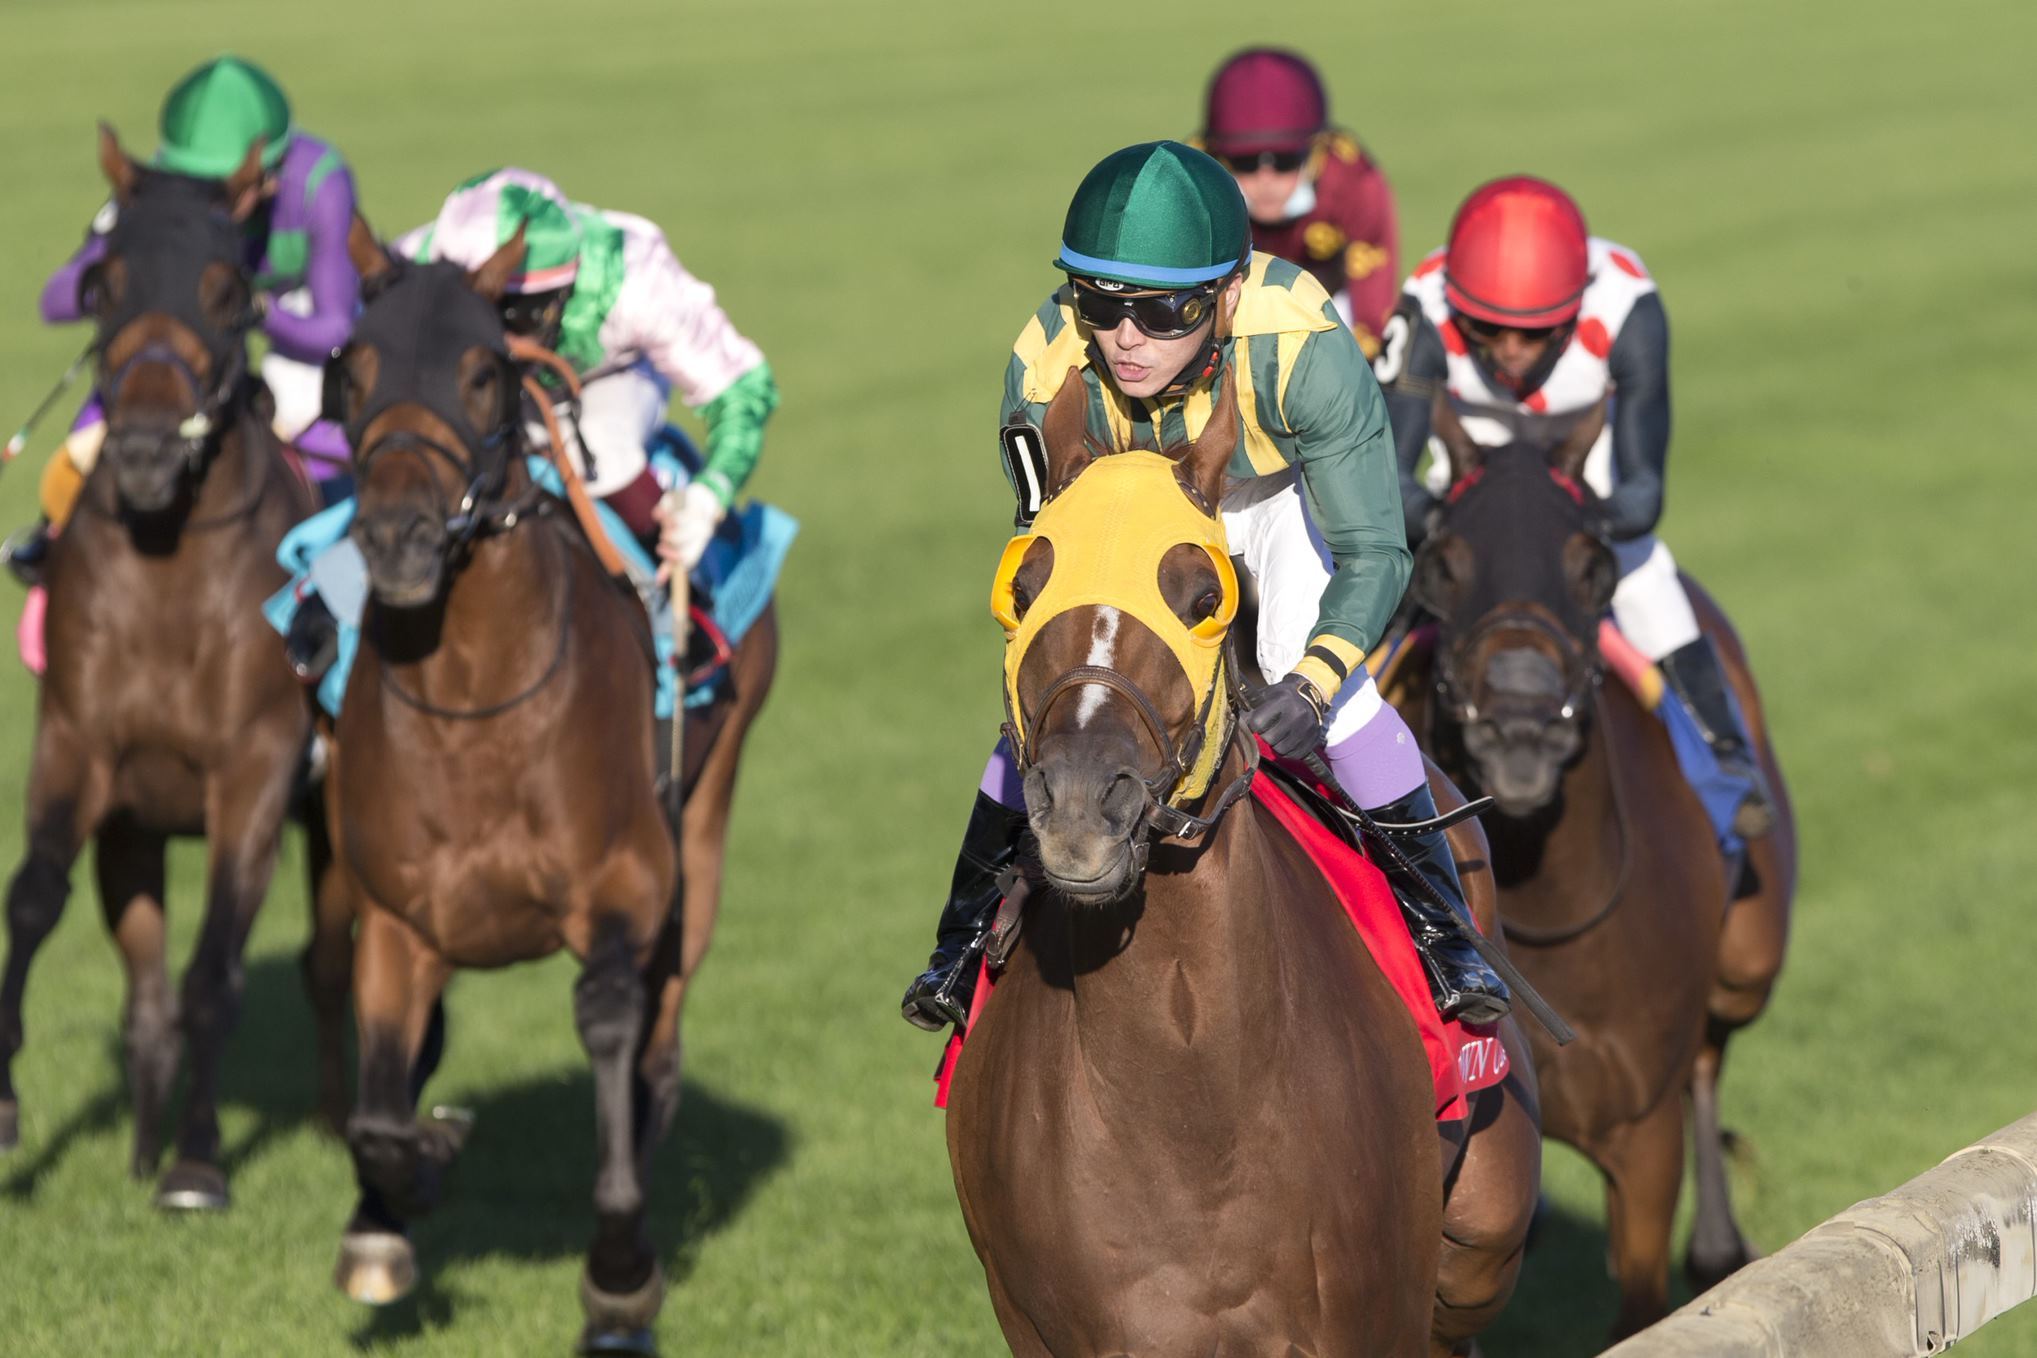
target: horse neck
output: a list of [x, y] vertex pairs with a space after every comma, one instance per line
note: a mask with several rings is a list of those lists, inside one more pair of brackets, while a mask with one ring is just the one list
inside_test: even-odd
[[1143, 1104], [1148, 1090], [1172, 1088], [1178, 1094], [1181, 1079], [1191, 1076], [1200, 1092], [1249, 1083], [1264, 1068], [1259, 1039], [1274, 1024], [1281, 999], [1275, 979], [1286, 969], [1278, 947], [1286, 933], [1265, 907], [1281, 897], [1269, 857], [1271, 845], [1249, 797], [1233, 806], [1200, 848], [1157, 845], [1141, 890], [1126, 905], [1101, 910], [1064, 906], [1075, 1035], [1085, 1064], [1101, 1076], [1091, 1083], [1101, 1099]]

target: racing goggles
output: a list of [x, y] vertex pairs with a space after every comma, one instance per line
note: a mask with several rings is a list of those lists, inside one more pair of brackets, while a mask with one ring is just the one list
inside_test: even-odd
[[1283, 174], [1298, 172], [1304, 165], [1311, 154], [1310, 147], [1304, 147], [1288, 150], [1268, 150], [1242, 154], [1223, 154], [1216, 157], [1236, 176], [1249, 175], [1263, 169], [1270, 169]]
[[1189, 335], [1214, 313], [1216, 297], [1227, 279], [1220, 279], [1178, 291], [1138, 290], [1114, 281], [1071, 276], [1076, 310], [1081, 320], [1095, 330], [1113, 330], [1126, 318], [1144, 334], [1153, 339], [1174, 339]]
[[1497, 342], [1502, 335], [1510, 331], [1519, 334], [1526, 342], [1537, 343], [1549, 340], [1565, 329], [1569, 323], [1554, 326], [1532, 327], [1511, 326], [1489, 322], [1461, 312], [1454, 312], [1453, 319], [1458, 330], [1470, 341], [1484, 347], [1489, 347]]

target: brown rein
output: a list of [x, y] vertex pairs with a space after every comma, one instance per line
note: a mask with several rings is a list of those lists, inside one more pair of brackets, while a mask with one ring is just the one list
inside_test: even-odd
[[[628, 573], [625, 563], [599, 520], [593, 502], [565, 450], [561, 431], [551, 399], [535, 375], [526, 373], [522, 379], [522, 388], [535, 404], [548, 436], [547, 456], [558, 473], [575, 516], [602, 565], [610, 575], [621, 579]], [[560, 378], [572, 400], [578, 401], [582, 389], [579, 377], [563, 357], [526, 337], [512, 334], [508, 338], [508, 352], [515, 361], [542, 366]]]

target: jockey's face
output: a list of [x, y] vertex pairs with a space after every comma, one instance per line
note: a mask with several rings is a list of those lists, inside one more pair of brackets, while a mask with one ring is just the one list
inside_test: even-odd
[[1268, 164], [1263, 164], [1247, 173], [1236, 176], [1253, 222], [1262, 225], [1276, 225], [1287, 219], [1286, 207], [1299, 187], [1303, 174], [1303, 170], [1283, 171]]
[[1092, 331], [1111, 381], [1125, 395], [1139, 399], [1155, 395], [1171, 384], [1208, 344], [1218, 316], [1234, 311], [1243, 280], [1234, 278], [1226, 287], [1219, 307], [1205, 322], [1187, 335], [1165, 339], [1155, 338], [1140, 330], [1129, 317], [1121, 319], [1113, 329]]
[[1568, 326], [1525, 329], [1499, 326], [1458, 313], [1455, 318], [1458, 330], [1494, 371], [1517, 388], [1544, 362], [1552, 347], [1568, 341]]

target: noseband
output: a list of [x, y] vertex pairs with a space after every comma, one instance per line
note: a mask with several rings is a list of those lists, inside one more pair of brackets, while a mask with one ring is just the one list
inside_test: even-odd
[[[1102, 686], [1128, 699], [1163, 758], [1161, 768], [1151, 777], [1140, 780], [1147, 793], [1143, 811], [1131, 834], [1134, 872], [1143, 874], [1153, 832], [1187, 842], [1210, 832], [1233, 803], [1249, 789], [1258, 765], [1258, 749], [1236, 718], [1238, 703], [1230, 645], [1226, 640], [1220, 682], [1212, 684], [1190, 730], [1179, 743], [1171, 739], [1156, 705], [1135, 681], [1108, 666], [1082, 665], [1061, 674], [1023, 715], [1023, 727], [1008, 714], [1002, 729], [1021, 777], [1037, 765], [1037, 755], [1021, 731], [1036, 731], [1057, 700], [1078, 687]], [[1204, 753], [1213, 707], [1221, 691], [1226, 707], [1226, 739], [1243, 754], [1244, 770], [1216, 796], [1203, 816], [1192, 815], [1173, 803], [1179, 786]]]
[[361, 480], [365, 481], [377, 458], [393, 454], [414, 456], [429, 464], [434, 457], [450, 466], [466, 485], [458, 504], [450, 507], [436, 477], [426, 477], [436, 512], [447, 537], [442, 555], [450, 561], [463, 553], [476, 539], [488, 533], [510, 530], [539, 503], [543, 491], [535, 483], [514, 501], [491, 510], [484, 507], [499, 493], [507, 475], [507, 455], [495, 460], [492, 455], [505, 448], [514, 451], [516, 426], [513, 418], [483, 438], [476, 455], [470, 455], [464, 445], [455, 447], [407, 428], [384, 433], [356, 455], [355, 460]]
[[1470, 688], [1460, 671], [1461, 657], [1471, 654], [1484, 639], [1503, 631], [1528, 631], [1553, 642], [1574, 677], [1562, 696], [1559, 716], [1568, 721], [1582, 712], [1586, 698], [1595, 693], [1603, 678], [1603, 664], [1595, 645], [1581, 642], [1538, 609], [1524, 606], [1503, 606], [1486, 614], [1479, 622], [1443, 650], [1435, 681], [1438, 694], [1463, 726], [1479, 720], [1480, 710], [1469, 696]]

